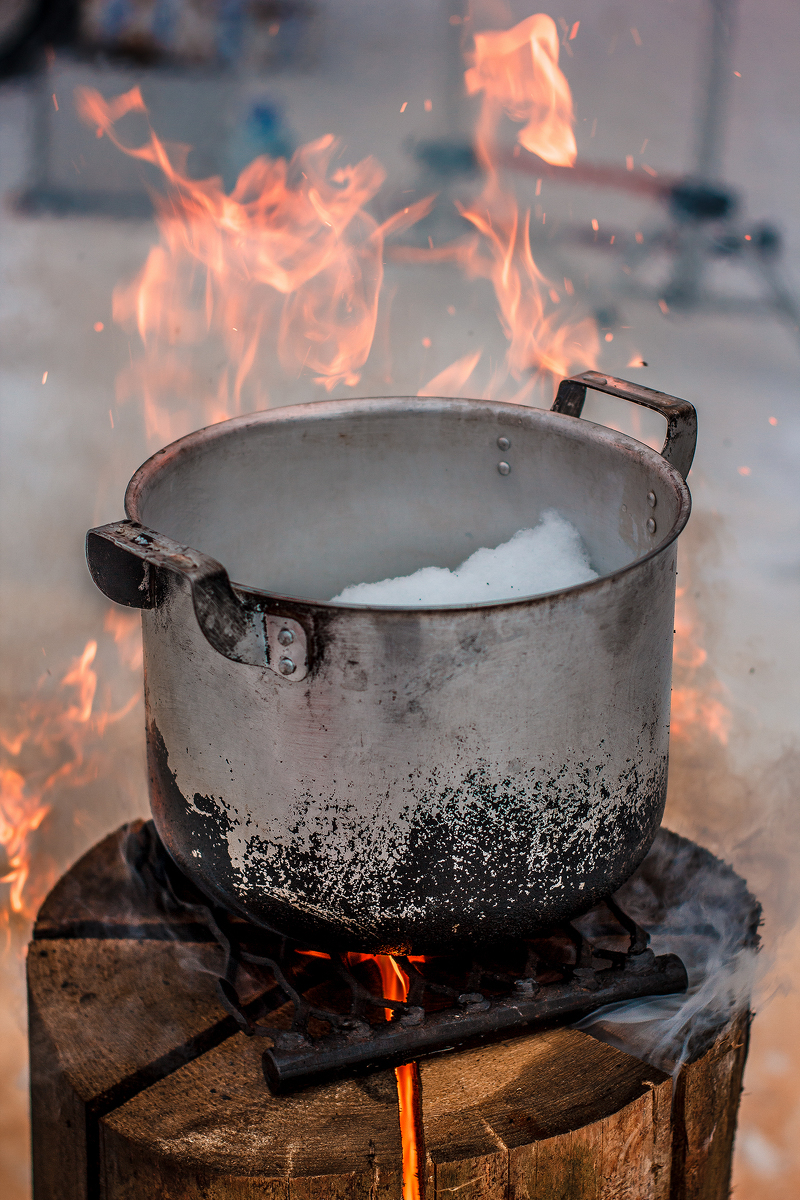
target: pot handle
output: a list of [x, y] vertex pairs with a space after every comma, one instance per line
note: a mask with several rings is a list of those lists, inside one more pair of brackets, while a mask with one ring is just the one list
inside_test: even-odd
[[301, 681], [308, 673], [308, 639], [303, 625], [294, 618], [248, 606], [234, 592], [225, 568], [212, 558], [132, 521], [123, 521], [88, 530], [86, 541], [87, 562], [94, 582], [103, 593], [114, 602], [133, 608], [157, 608], [169, 584], [169, 575], [181, 575], [190, 586], [195, 615], [202, 633], [215, 650], [233, 661], [268, 668], [289, 681]]
[[695, 453], [697, 434], [697, 417], [695, 408], [690, 402], [635, 384], [593, 371], [587, 371], [580, 375], [562, 380], [551, 410], [580, 418], [588, 388], [621, 398], [654, 410], [667, 419], [667, 433], [661, 455], [685, 478], [688, 474]]

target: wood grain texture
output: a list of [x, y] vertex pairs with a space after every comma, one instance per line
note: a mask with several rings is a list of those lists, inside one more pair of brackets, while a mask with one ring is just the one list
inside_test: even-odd
[[727, 1200], [730, 1188], [731, 1163], [739, 1101], [749, 1039], [750, 1013], [741, 1014], [699, 1061], [684, 1068], [678, 1079], [676, 1115], [673, 1137], [674, 1182], [670, 1200]]
[[103, 1195], [116, 1200], [142, 1200], [163, 1195], [163, 1164], [169, 1164], [173, 1187], [167, 1194], [171, 1200], [248, 1195], [240, 1181], [266, 1189], [267, 1195], [282, 1187], [303, 1200], [315, 1200], [323, 1188], [326, 1200], [351, 1200], [371, 1196], [395, 1200], [400, 1192], [401, 1145], [394, 1074], [388, 1070], [361, 1080], [310, 1088], [291, 1097], [272, 1097], [264, 1084], [260, 1061], [263, 1043], [238, 1034], [129, 1101], [101, 1121]]
[[[120, 852], [122, 832], [107, 839], [77, 863], [46, 901], [29, 958], [35, 1200], [396, 1200], [400, 1200], [402, 1152], [394, 1072], [307, 1089], [292, 1096], [272, 1097], [264, 1083], [260, 1060], [265, 1042], [242, 1034], [218, 1002], [213, 980], [220, 953], [215, 945], [195, 941], [188, 926], [167, 938], [163, 915], [139, 900]], [[747, 1041], [748, 1020], [742, 1019], [678, 1077], [674, 1107], [671, 1077], [577, 1030], [555, 1028], [427, 1060], [420, 1064], [422, 1114], [427, 1152], [427, 1200], [725, 1200], [736, 1114]], [[289, 1009], [277, 1007], [269, 1019], [275, 1027], [287, 1027]], [[127, 927], [130, 937], [100, 936], [103, 920], [113, 934]]]

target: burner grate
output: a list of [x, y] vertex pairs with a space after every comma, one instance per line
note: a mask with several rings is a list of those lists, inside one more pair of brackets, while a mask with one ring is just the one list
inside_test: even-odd
[[[639, 997], [685, 991], [688, 982], [684, 965], [675, 954], [656, 957], [648, 947], [649, 935], [610, 898], [575, 923], [566, 922], [505, 945], [480, 947], [472, 955], [393, 956], [409, 982], [405, 1002], [384, 997], [377, 962], [373, 955], [329, 952], [322, 947], [302, 945], [278, 933], [260, 929], [215, 906], [179, 871], [163, 847], [152, 821], [130, 832], [124, 853], [133, 875], [164, 912], [198, 924], [221, 949], [225, 958], [216, 983], [221, 1002], [245, 1034], [272, 1039], [262, 1058], [266, 1083], [275, 1094], [328, 1080], [392, 1066], [539, 1025], [572, 1020], [606, 1004]], [[279, 1031], [268, 1019], [283, 1004], [292, 1004], [292, 1026]]]

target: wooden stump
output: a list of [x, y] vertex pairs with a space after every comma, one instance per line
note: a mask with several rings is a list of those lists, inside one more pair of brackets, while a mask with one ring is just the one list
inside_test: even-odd
[[[307, 1089], [292, 1096], [271, 1097], [259, 1063], [264, 1041], [244, 1036], [217, 1001], [214, 983], [220, 952], [187, 920], [168, 930], [158, 912], [132, 886], [121, 849], [125, 829], [96, 846], [60, 881], [42, 908], [28, 956], [35, 1200], [345, 1200], [400, 1200], [401, 1143], [394, 1072]], [[747, 1045], [748, 1016], [743, 1013], [678, 1080], [575, 1029], [552, 1029], [430, 1059], [420, 1066], [423, 1123], [427, 1156], [426, 1200], [723, 1200], [727, 1197], [735, 1122]], [[289, 1026], [286, 1009], [275, 1009], [275, 1027]]]

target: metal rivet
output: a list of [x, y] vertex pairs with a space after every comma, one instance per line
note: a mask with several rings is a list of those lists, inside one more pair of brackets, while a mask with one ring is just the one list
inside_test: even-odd
[[294, 642], [295, 638], [293, 632], [287, 628], [283, 628], [279, 631], [277, 640], [281, 646], [289, 646]]
[[280, 673], [286, 676], [290, 675], [296, 671], [296, 665], [291, 658], [285, 657], [280, 659], [279, 664]]
[[648, 503], [651, 508], [655, 508], [657, 503], [657, 497], [653, 491], [649, 491], [647, 494], [647, 499]]
[[648, 533], [652, 535], [655, 534], [657, 526], [655, 521], [653, 518], [649, 518], [646, 523], [646, 529]]
[[503, 436], [499, 436], [497, 440], [497, 447], [503, 451], [509, 450], [511, 444], [509, 439]]
[[506, 476], [510, 473], [511, 469], [510, 465], [506, 461], [501, 461], [498, 465], [498, 470], [501, 475]]

